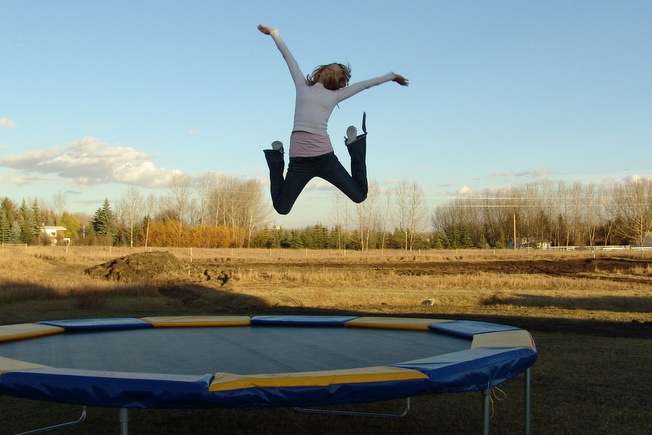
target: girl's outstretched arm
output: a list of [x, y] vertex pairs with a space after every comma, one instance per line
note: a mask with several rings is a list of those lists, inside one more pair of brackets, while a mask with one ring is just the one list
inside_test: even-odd
[[258, 28], [262, 33], [271, 36], [285, 60], [291, 73], [292, 78], [296, 85], [305, 84], [305, 78], [298, 64], [282, 39], [277, 29], [260, 24]]
[[408, 86], [409, 82], [405, 77], [392, 72], [376, 78], [354, 83], [336, 91], [338, 94], [338, 100], [342, 101], [366, 89], [385, 83], [392, 81], [404, 86]]

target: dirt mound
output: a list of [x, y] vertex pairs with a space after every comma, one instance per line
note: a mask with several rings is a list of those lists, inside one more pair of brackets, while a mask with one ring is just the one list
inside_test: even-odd
[[146, 253], [139, 253], [115, 259], [105, 263], [86, 269], [85, 273], [93, 277], [112, 281], [129, 282], [149, 282], [166, 281], [172, 279], [177, 279], [183, 277], [187, 278], [190, 272], [188, 264], [178, 259], [173, 255], [167, 252], [150, 252]]

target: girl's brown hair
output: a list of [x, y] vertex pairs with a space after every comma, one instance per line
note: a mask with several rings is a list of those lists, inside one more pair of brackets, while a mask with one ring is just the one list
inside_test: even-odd
[[340, 78], [339, 82], [340, 88], [346, 87], [348, 84], [351, 77], [351, 69], [349, 65], [345, 65], [338, 63], [327, 64], [316, 67], [312, 73], [306, 76], [306, 81], [309, 86], [313, 85], [319, 81], [319, 76], [323, 70], [325, 68], [331, 65], [337, 65], [343, 70], [343, 74]]

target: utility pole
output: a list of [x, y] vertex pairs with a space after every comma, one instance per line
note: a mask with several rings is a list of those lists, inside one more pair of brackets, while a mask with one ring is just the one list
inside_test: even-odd
[[513, 219], [513, 228], [514, 244], [513, 249], [517, 249], [517, 243], [516, 224], [516, 215], [514, 212]]

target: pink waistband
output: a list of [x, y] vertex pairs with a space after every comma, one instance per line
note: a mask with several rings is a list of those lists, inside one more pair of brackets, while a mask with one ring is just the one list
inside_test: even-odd
[[333, 152], [333, 148], [329, 137], [310, 133], [303, 131], [294, 131], [291, 136], [289, 153], [290, 157], [314, 157]]

